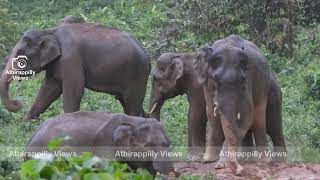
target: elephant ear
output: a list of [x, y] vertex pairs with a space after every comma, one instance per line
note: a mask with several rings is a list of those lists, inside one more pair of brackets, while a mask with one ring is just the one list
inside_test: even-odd
[[47, 35], [41, 36], [40, 50], [40, 67], [43, 68], [48, 64], [60, 56], [61, 56], [61, 51], [59, 43], [55, 36], [53, 34], [49, 34]]
[[114, 144], [114, 145], [119, 146], [131, 146], [132, 144], [132, 142], [134, 130], [133, 126], [129, 124], [120, 124], [113, 132], [112, 136], [112, 140]]
[[136, 133], [137, 135], [135, 137], [135, 141], [137, 145], [141, 147], [145, 147], [147, 143], [148, 145], [149, 143], [150, 142], [152, 138], [151, 137], [151, 133], [153, 133], [152, 131], [152, 127], [151, 123], [146, 123], [144, 124], [143, 124], [138, 127], [137, 126]]
[[194, 67], [197, 74], [197, 82], [200, 84], [204, 84], [207, 80], [207, 76], [208, 66], [208, 57], [212, 54], [213, 50], [209, 45], [206, 45], [198, 51], [196, 55], [196, 57], [193, 62]]
[[173, 56], [171, 59], [169, 66], [166, 70], [165, 73], [165, 77], [168, 81], [170, 87], [172, 87], [176, 85], [176, 81], [182, 76], [183, 72], [183, 63], [180, 56]]

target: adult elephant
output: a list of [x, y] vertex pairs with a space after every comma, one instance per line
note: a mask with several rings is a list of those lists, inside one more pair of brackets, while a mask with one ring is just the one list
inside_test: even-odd
[[[221, 122], [225, 138], [223, 150], [228, 151], [232, 154], [236, 151], [245, 135], [249, 132], [253, 132], [255, 143], [259, 151], [264, 151], [267, 145], [266, 134], [268, 129], [275, 147], [275, 150], [280, 152], [282, 156], [286, 156], [286, 150], [282, 130], [281, 107], [281, 91], [270, 68], [266, 59], [254, 44], [236, 35], [232, 35], [217, 41], [209, 47], [204, 48], [201, 56], [195, 62], [195, 66], [199, 75], [200, 82], [204, 83], [206, 91], [206, 101], [213, 105], [210, 108], [214, 115], [209, 120], [211, 126]], [[235, 168], [236, 173], [240, 174], [243, 169], [234, 155], [226, 158], [221, 157], [217, 165], [218, 168], [230, 165]], [[216, 128], [212, 127], [211, 130]]]
[[[197, 56], [197, 53], [163, 53], [158, 59], [152, 74], [152, 86], [149, 109], [150, 111], [150, 116], [160, 120], [160, 111], [165, 101], [180, 95], [186, 94], [189, 105], [188, 118], [188, 142], [189, 152], [193, 160], [199, 159], [204, 150], [206, 140], [206, 125], [207, 121], [206, 110], [206, 104], [202, 86], [197, 82], [197, 74], [194, 69], [193, 62]], [[221, 147], [224, 139], [222, 130], [217, 129], [215, 132], [215, 140], [212, 141], [212, 146]]]
[[101, 92], [105, 92], [116, 96], [123, 107], [126, 114], [137, 116], [144, 116], [143, 107], [143, 102], [146, 90], [147, 81], [150, 70], [150, 62], [148, 56], [135, 38], [128, 33], [113, 27], [90, 23], [71, 18], [65, 18], [69, 21], [64, 21], [55, 28], [47, 30], [34, 30], [25, 32], [21, 39], [15, 46], [12, 51], [8, 62], [0, 80], [0, 92], [1, 100], [7, 110], [14, 112], [18, 111], [21, 107], [21, 103], [15, 100], [11, 100], [8, 93], [9, 85], [12, 79], [12, 75], [4, 72], [12, 70], [12, 59], [20, 55], [25, 55], [28, 59], [27, 66], [22, 70], [32, 70], [38, 73], [44, 70], [46, 73], [45, 78], [39, 91], [37, 97], [30, 110], [26, 115], [24, 119], [29, 120], [43, 113], [49, 106], [54, 101], [62, 94], [63, 96], [63, 107], [65, 113], [77, 111], [80, 109], [80, 102], [85, 88]]

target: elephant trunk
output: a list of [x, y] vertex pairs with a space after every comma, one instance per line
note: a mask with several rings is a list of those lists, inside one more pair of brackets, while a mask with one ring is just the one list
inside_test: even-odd
[[13, 78], [13, 75], [8, 73], [7, 72], [11, 70], [11, 61], [9, 60], [3, 72], [2, 73], [0, 80], [0, 93], [1, 101], [4, 106], [8, 111], [12, 112], [16, 112], [20, 110], [22, 106], [20, 102], [16, 100], [10, 100], [9, 95], [9, 85]]
[[224, 103], [219, 104], [219, 106], [221, 121], [226, 140], [228, 140], [231, 146], [237, 146], [239, 145], [239, 141], [240, 135], [239, 128], [237, 128], [237, 122], [241, 117], [241, 115], [237, 107], [237, 103], [234, 101], [235, 99], [227, 101]]

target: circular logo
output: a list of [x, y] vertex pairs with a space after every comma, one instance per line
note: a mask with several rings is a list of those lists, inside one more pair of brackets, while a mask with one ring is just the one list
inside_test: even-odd
[[22, 59], [20, 59], [17, 61], [17, 65], [20, 69], [24, 69], [27, 65], [27, 64], [26, 60]]

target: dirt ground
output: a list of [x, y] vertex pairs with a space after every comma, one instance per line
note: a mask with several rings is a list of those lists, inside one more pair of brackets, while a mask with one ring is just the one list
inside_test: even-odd
[[226, 180], [238, 180], [259, 179], [263, 179], [267, 180], [271, 179], [288, 180], [301, 180], [299, 179], [308, 180], [320, 180], [320, 164], [310, 164], [281, 162], [277, 162], [269, 163], [271, 162], [261, 163], [248, 162], [246, 163], [241, 163], [245, 169], [242, 175], [240, 176], [235, 175], [230, 169], [215, 169], [215, 163], [186, 162], [179, 162], [175, 164], [176, 171], [182, 174], [195, 175], [214, 175], [217, 179]]

